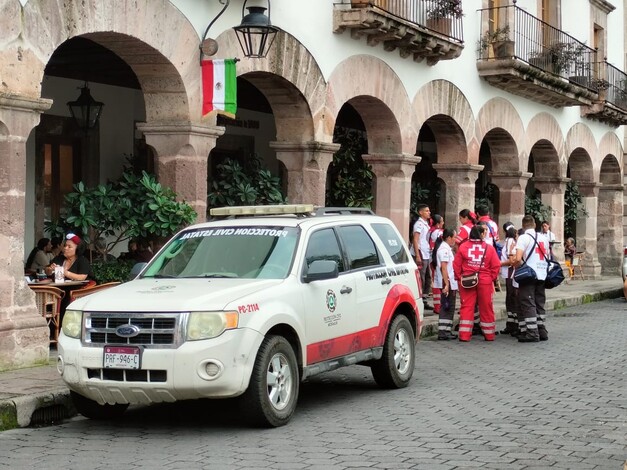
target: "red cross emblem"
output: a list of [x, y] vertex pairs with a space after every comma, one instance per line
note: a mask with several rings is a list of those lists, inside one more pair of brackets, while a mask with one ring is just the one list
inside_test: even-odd
[[472, 260], [476, 262], [480, 262], [482, 260], [485, 250], [483, 246], [481, 245], [474, 245], [472, 249], [468, 250], [468, 255]]
[[535, 250], [535, 252], [540, 256], [538, 257], [544, 258], [546, 251], [543, 245], [544, 245], [544, 242], [538, 242], [537, 247]]

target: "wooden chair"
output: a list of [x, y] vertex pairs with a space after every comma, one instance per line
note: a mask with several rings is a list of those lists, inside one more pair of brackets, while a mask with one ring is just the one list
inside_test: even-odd
[[577, 252], [573, 257], [572, 265], [573, 273], [573, 277], [576, 277], [578, 271], [582, 281], [584, 279], [583, 266], [585, 264], [586, 256], [586, 252]]
[[98, 284], [91, 286], [84, 287], [79, 289], [71, 290], [69, 296], [70, 294], [70, 303], [77, 299], [94, 293], [118, 285], [122, 283], [118, 282], [108, 282], [110, 283]]
[[45, 318], [47, 323], [51, 329], [51, 343], [57, 343], [60, 330], [60, 324], [61, 302], [66, 292], [58, 288], [50, 286], [30, 286], [35, 295], [36, 304], [40, 314]]

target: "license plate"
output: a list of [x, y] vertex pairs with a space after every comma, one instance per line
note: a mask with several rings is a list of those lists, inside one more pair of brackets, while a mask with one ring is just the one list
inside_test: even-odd
[[104, 346], [104, 368], [121, 369], [139, 369], [140, 367], [141, 352], [139, 347], [117, 346]]

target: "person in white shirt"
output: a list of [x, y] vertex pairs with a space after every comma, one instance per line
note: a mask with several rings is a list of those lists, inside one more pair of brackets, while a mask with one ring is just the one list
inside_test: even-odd
[[438, 325], [438, 340], [448, 340], [457, 339], [457, 335], [452, 333], [453, 321], [458, 285], [454, 275], [453, 264], [454, 256], [452, 248], [455, 244], [455, 230], [446, 227], [436, 242], [434, 249], [433, 261], [435, 265], [433, 287], [441, 290], [441, 301]]
[[553, 255], [553, 246], [555, 242], [556, 244], [556, 239], [554, 233], [550, 230], [550, 226], [548, 222], [546, 221], [542, 221], [541, 224], [541, 233], [547, 235], [549, 242], [549, 246], [550, 256], [552, 259]]
[[546, 317], [545, 308], [545, 288], [544, 283], [547, 273], [547, 260], [549, 249], [548, 235], [536, 231], [535, 219], [530, 215], [524, 215], [522, 223], [524, 233], [518, 237], [516, 248], [515, 266], [521, 266], [524, 262], [535, 271], [536, 280], [520, 284], [518, 289], [521, 309], [521, 316], [519, 323], [520, 332], [518, 338], [518, 342], [535, 342], [548, 340], [548, 335], [545, 324]]
[[507, 315], [507, 319], [505, 328], [499, 332], [502, 334], [509, 334], [512, 336], [518, 336], [519, 332], [519, 326], [520, 304], [518, 297], [518, 284], [513, 278], [514, 269], [513, 264], [516, 254], [516, 244], [518, 236], [518, 232], [511, 222], [507, 222], [503, 227], [506, 236], [501, 255], [501, 276], [505, 279], [506, 287], [506, 296], [505, 300]]
[[433, 310], [433, 308], [426, 303], [426, 298], [430, 290], [430, 275], [429, 271], [430, 251], [429, 243], [430, 219], [430, 210], [427, 204], [419, 204], [417, 208], [419, 216], [413, 227], [412, 240], [410, 251], [415, 258], [416, 265], [420, 271], [423, 295], [424, 306], [426, 310]]

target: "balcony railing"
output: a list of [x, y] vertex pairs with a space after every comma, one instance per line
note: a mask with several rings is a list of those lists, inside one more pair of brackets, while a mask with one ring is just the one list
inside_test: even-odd
[[[370, 7], [382, 11], [402, 22], [407, 22], [420, 27], [425, 28], [448, 37], [455, 42], [463, 43], [463, 26], [461, 12], [461, 0], [458, 4], [455, 0], [341, 0], [338, 4], [349, 5], [353, 8], [365, 8]], [[456, 10], [461, 14], [456, 14]]]
[[595, 65], [595, 69], [598, 70], [598, 78], [597, 85], [600, 91], [601, 96], [604, 96], [606, 102], [608, 102], [624, 110], [627, 110], [627, 74], [607, 62], [600, 62]]
[[416, 62], [425, 62], [431, 66], [442, 60], [452, 60], [460, 56], [464, 48], [461, 4], [461, 0], [339, 0], [334, 3], [333, 22], [333, 32], [339, 34], [349, 31], [352, 38], [366, 40], [368, 45], [373, 46], [381, 45], [385, 51], [397, 51], [401, 58], [411, 58]]
[[593, 64], [597, 62], [596, 51], [575, 38], [526, 12], [516, 5], [511, 5], [481, 10], [483, 33], [479, 42], [481, 60], [495, 60], [513, 58], [523, 61], [538, 69], [567, 79], [575, 84], [597, 92], [596, 81]]

